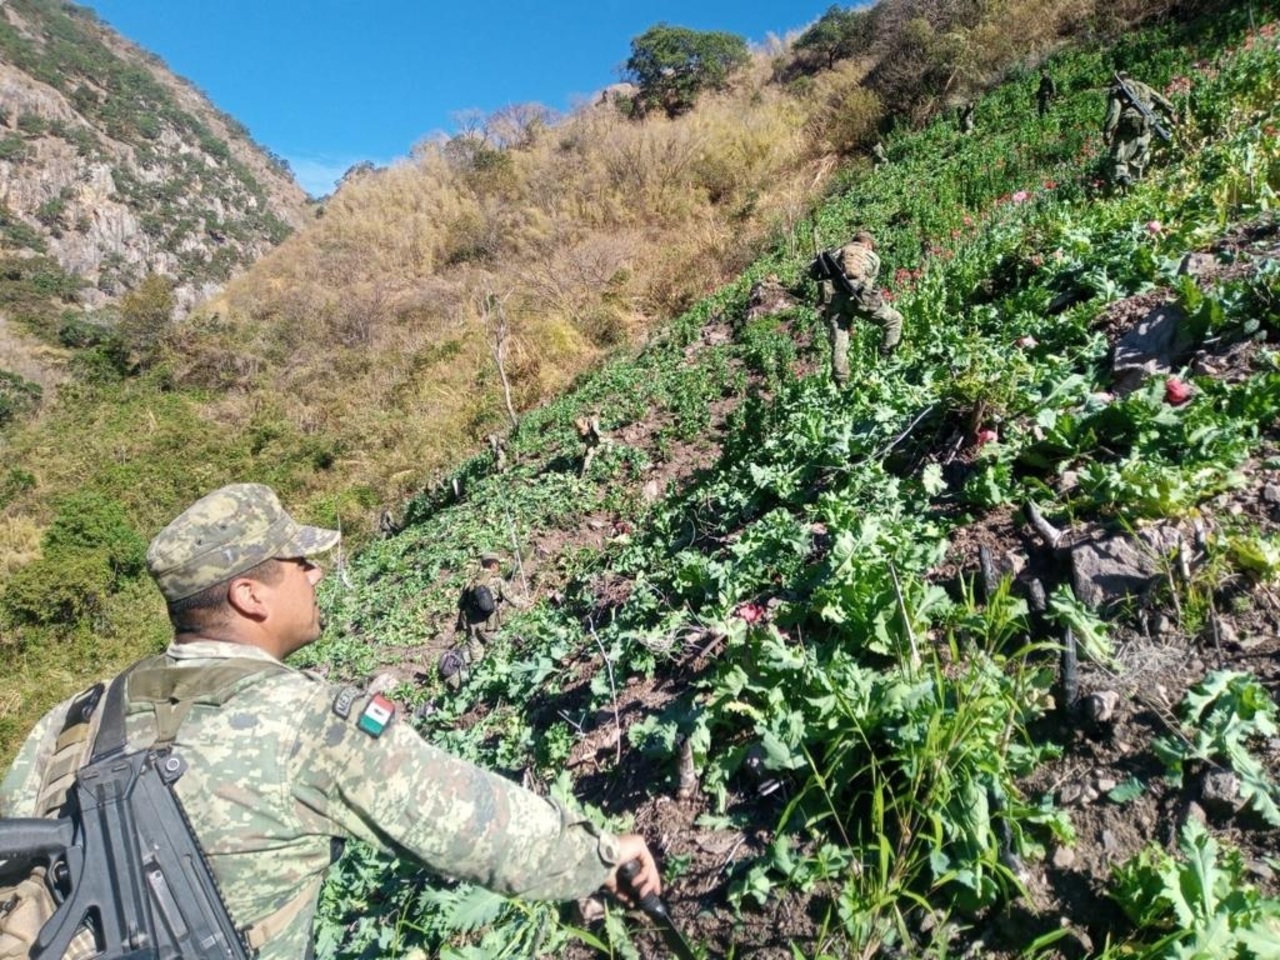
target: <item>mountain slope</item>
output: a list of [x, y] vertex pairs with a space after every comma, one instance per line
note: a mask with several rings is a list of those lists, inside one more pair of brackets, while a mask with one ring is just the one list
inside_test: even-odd
[[179, 308], [186, 309], [259, 257], [305, 220], [305, 196], [282, 163], [251, 142], [246, 129], [214, 108], [202, 94], [170, 72], [162, 62], [119, 37], [86, 10], [51, 0], [6, 0], [0, 7], [0, 177], [0, 246], [10, 254], [45, 254], [87, 285], [78, 292], [81, 303], [98, 307], [134, 286], [151, 272], [175, 281]]
[[[884, 241], [891, 291], [910, 324], [903, 354], [887, 365], [862, 343], [849, 392], [830, 388], [815, 313], [801, 304], [771, 316], [749, 312], [751, 287], [771, 273], [799, 294], [803, 262], [784, 241], [732, 285], [687, 313], [639, 360], [611, 365], [562, 401], [530, 414], [512, 437], [505, 474], [479, 456], [457, 474], [461, 502], [447, 488], [409, 503], [405, 531], [354, 556], [324, 588], [332, 629], [307, 658], [336, 677], [384, 677], [433, 741], [553, 791], [568, 787], [616, 822], [638, 826], [661, 846], [675, 920], [713, 955], [1159, 957], [1173, 944], [1233, 957], [1232, 944], [1273, 944], [1280, 904], [1265, 858], [1274, 838], [1280, 757], [1274, 748], [1279, 518], [1275, 510], [1278, 392], [1277, 223], [1264, 211], [1280, 182], [1275, 87], [1278, 33], [1243, 16], [1129, 37], [1120, 51], [1067, 53], [1051, 64], [1067, 93], [1048, 119], [1033, 117], [1030, 74], [981, 100], [982, 136], [962, 138], [949, 123], [893, 139], [888, 169], [853, 174], [817, 215], [825, 242], [866, 224]], [[319, 943], [325, 957], [454, 949], [478, 955], [596, 955], [556, 907], [501, 902], [400, 868], [392, 874], [353, 849], [329, 889]], [[1179, 99], [1180, 144], [1132, 194], [1112, 196], [1099, 181], [1099, 77], [1115, 55]], [[444, 693], [430, 656], [444, 645], [454, 595], [477, 551], [510, 542], [525, 548], [510, 572], [544, 602], [516, 618], [458, 695]], [[1184, 357], [1127, 394], [1111, 393], [1113, 344], [1155, 306], [1181, 315], [1191, 342]], [[1090, 595], [1084, 557], [1124, 545], [1149, 555], [1132, 588]], [[616, 441], [579, 480], [572, 417], [595, 408]], [[653, 933], [627, 933], [614, 913], [592, 932], [618, 953], [662, 951]], [[644, 492], [661, 469], [697, 450], [703, 469], [656, 503]], [[1023, 519], [1028, 500], [1063, 530], [1048, 541]], [[389, 945], [370, 901], [407, 920]], [[687, 743], [698, 785], [679, 792], [682, 743]], [[1074, 680], [1061, 655], [1068, 628], [1080, 644]], [[1165, 538], [1181, 535], [1188, 551], [1162, 553]], [[1221, 789], [1223, 770], [1247, 787]]]

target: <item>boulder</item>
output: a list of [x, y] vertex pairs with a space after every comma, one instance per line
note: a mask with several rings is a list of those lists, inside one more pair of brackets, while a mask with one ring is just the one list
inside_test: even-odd
[[1112, 371], [1114, 392], [1122, 395], [1137, 389], [1150, 377], [1169, 373], [1177, 359], [1187, 353], [1192, 344], [1183, 313], [1176, 304], [1161, 304], [1149, 312], [1137, 325], [1118, 340], [1113, 350]]
[[1159, 527], [1140, 532], [1136, 537], [1118, 535], [1087, 541], [1074, 546], [1071, 551], [1072, 585], [1077, 598], [1095, 609], [1103, 609], [1115, 601], [1143, 593], [1154, 578], [1163, 574], [1162, 559], [1177, 546], [1177, 531], [1170, 527]]
[[749, 296], [746, 318], [748, 322], [764, 317], [778, 314], [797, 306], [797, 300], [782, 285], [778, 277], [772, 274], [764, 279], [753, 283]]

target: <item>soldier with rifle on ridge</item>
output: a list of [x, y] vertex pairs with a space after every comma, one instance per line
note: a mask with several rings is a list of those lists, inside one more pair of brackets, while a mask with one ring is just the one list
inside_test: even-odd
[[1150, 157], [1151, 139], [1153, 132], [1165, 141], [1171, 140], [1171, 133], [1160, 123], [1153, 110], [1158, 108], [1172, 125], [1176, 110], [1172, 103], [1145, 83], [1131, 78], [1124, 70], [1114, 72], [1103, 127], [1103, 140], [1110, 148], [1113, 182], [1119, 187], [1126, 188], [1141, 178]]
[[[54, 708], [35, 727], [0, 785], [0, 818], [52, 818], [96, 739], [85, 727], [106, 713], [119, 718], [125, 756], [162, 746], [186, 765], [172, 784], [235, 930], [235, 950], [216, 950], [219, 957], [295, 960], [311, 955], [313, 920], [322, 883], [343, 841], [353, 838], [452, 878], [478, 883], [506, 895], [549, 900], [584, 899], [603, 885], [630, 900], [655, 896], [661, 887], [657, 867], [642, 836], [616, 836], [568, 809], [425, 742], [388, 699], [353, 686], [333, 685], [284, 663], [285, 657], [319, 639], [322, 623], [315, 590], [325, 571], [310, 558], [337, 546], [340, 532], [297, 524], [266, 485], [240, 483], [220, 488], [197, 501], [151, 540], [146, 565], [165, 599], [176, 636], [165, 653], [139, 662], [111, 684], [103, 711], [85, 693]], [[115, 930], [115, 909], [86, 913], [71, 899], [87, 952], [67, 956], [110, 958], [139, 955], [132, 939], [95, 948], [95, 918]], [[81, 875], [113, 872], [109, 853], [85, 851]], [[128, 878], [112, 876], [94, 886], [120, 901]], [[8, 921], [25, 909], [6, 903], [0, 914], [0, 940], [9, 933]], [[143, 919], [129, 916], [129, 931]]]
[[880, 356], [887, 357], [895, 351], [901, 340], [903, 319], [901, 314], [886, 303], [884, 294], [874, 288], [881, 266], [872, 235], [867, 230], [859, 230], [848, 243], [836, 250], [818, 252], [809, 269], [809, 277], [819, 283], [819, 305], [823, 307], [831, 345], [832, 376], [838, 386], [845, 386], [849, 379], [848, 353], [851, 328], [855, 317], [870, 320], [881, 328]]

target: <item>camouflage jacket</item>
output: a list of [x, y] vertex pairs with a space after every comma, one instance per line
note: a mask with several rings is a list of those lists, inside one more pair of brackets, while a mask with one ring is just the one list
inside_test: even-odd
[[[499, 629], [502, 622], [503, 606], [512, 600], [505, 581], [497, 570], [489, 570], [482, 568], [480, 572], [468, 582], [460, 597], [456, 629], [491, 635]], [[495, 603], [495, 610], [486, 617], [479, 612], [469, 609], [466, 598], [473, 588], [482, 585], [488, 587]]]
[[869, 290], [874, 287], [880, 268], [880, 257], [871, 249], [863, 244], [854, 242], [842, 246], [834, 255], [836, 262], [850, 281]]
[[[266, 672], [243, 676], [220, 689], [198, 691], [185, 718], [165, 717], [167, 698], [137, 700], [134, 688], [148, 686], [130, 675], [126, 738], [134, 749], [153, 743], [163, 722], [177, 729], [173, 744], [190, 766], [176, 787], [236, 924], [245, 929], [284, 915], [258, 955], [261, 960], [291, 960], [307, 955], [318, 891], [331, 860], [331, 839], [357, 838], [388, 852], [410, 855], [435, 872], [481, 884], [500, 893], [534, 899], [573, 899], [589, 895], [605, 881], [617, 858], [617, 839], [561, 806], [427, 744], [407, 723], [394, 716], [377, 735], [365, 730], [378, 702], [358, 689], [336, 687], [278, 663], [262, 650], [237, 644], [202, 641], [170, 646], [157, 673], [195, 684], [232, 660], [262, 659]], [[47, 714], [32, 732], [0, 787], [0, 816], [32, 816], [44, 769], [64, 720], [70, 700]], [[297, 913], [282, 908], [299, 902]]]
[[[1118, 82], [1110, 88], [1106, 114], [1103, 126], [1104, 136], [1110, 137], [1116, 130], [1122, 121], [1144, 130], [1149, 122]], [[1148, 111], [1161, 110], [1168, 116], [1172, 116], [1174, 112], [1173, 104], [1163, 96], [1145, 83], [1130, 78], [1125, 80], [1125, 87]]]

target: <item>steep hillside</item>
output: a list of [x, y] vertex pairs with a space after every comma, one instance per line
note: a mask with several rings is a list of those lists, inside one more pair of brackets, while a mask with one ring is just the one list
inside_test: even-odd
[[243, 126], [219, 111], [193, 86], [172, 74], [160, 60], [114, 34], [88, 10], [53, 0], [5, 0], [0, 6], [0, 250], [7, 259], [38, 255], [50, 258], [77, 282], [76, 301], [90, 307], [102, 307], [154, 272], [175, 281], [177, 306], [184, 312], [277, 243], [305, 220], [305, 196], [283, 164], [252, 142]]
[[[1031, 73], [981, 99], [982, 136], [964, 137], [948, 122], [889, 141], [889, 167], [850, 174], [815, 218], [826, 244], [868, 225], [882, 240], [894, 300], [908, 320], [907, 347], [886, 364], [868, 341], [857, 346], [851, 390], [830, 386], [821, 326], [805, 299], [804, 258], [785, 237], [736, 282], [687, 312], [639, 359], [611, 364], [568, 397], [527, 415], [510, 437], [506, 470], [478, 456], [441, 489], [409, 503], [403, 531], [339, 562], [324, 591], [331, 628], [306, 661], [336, 678], [362, 678], [390, 691], [432, 740], [548, 791], [573, 793], [614, 823], [642, 829], [661, 849], [672, 915], [704, 957], [1271, 957], [1280, 943], [1280, 898], [1272, 858], [1280, 817], [1276, 731], [1280, 412], [1280, 226], [1268, 208], [1280, 183], [1274, 9], [1130, 36], [1118, 50], [1065, 53], [1050, 63], [1065, 93], [1048, 118], [1034, 116]], [[351, 848], [325, 894], [321, 956], [663, 956], [662, 940], [611, 910], [603, 918], [501, 899], [378, 860]], [[1178, 102], [1178, 145], [1162, 152], [1150, 178], [1128, 194], [1112, 194], [1101, 177], [1098, 80], [1118, 57]], [[434, 660], [448, 643], [455, 595], [478, 551], [512, 549], [511, 580], [535, 598], [455, 695], [443, 689]], [[613, 438], [582, 478], [572, 417], [596, 409]], [[1141, 333], [1157, 322], [1178, 329], [1174, 352], [1126, 366]]]
[[[1050, 117], [1033, 116], [1034, 72], [1028, 63], [978, 101], [979, 134], [963, 137], [948, 118], [916, 130], [905, 123], [885, 135], [889, 166], [853, 162], [835, 173], [823, 203], [761, 225], [755, 243], [737, 247], [745, 272], [671, 321], [657, 325], [659, 312], [694, 299], [697, 285], [654, 307], [654, 333], [554, 402], [519, 412], [506, 471], [478, 455], [423, 489], [432, 466], [451, 462], [505, 417], [498, 372], [482, 364], [501, 309], [544, 336], [566, 331], [498, 282], [505, 275], [488, 244], [514, 209], [450, 193], [419, 173], [481, 180], [497, 171], [504, 190], [522, 152], [466, 152], [461, 174], [435, 152], [343, 188], [320, 223], [265, 261], [262, 288], [230, 287], [217, 314], [196, 314], [176, 331], [187, 344], [140, 375], [99, 379], [64, 393], [40, 435], [15, 440], [21, 467], [0, 476], [1, 542], [27, 546], [2, 592], [0, 743], [14, 744], [45, 702], [164, 640], [160, 606], [141, 569], [139, 548], [149, 534], [195, 493], [232, 478], [276, 484], [307, 518], [345, 525], [412, 489], [395, 516], [403, 531], [337, 558], [323, 600], [330, 627], [304, 663], [336, 678], [375, 682], [435, 741], [544, 789], [570, 790], [615, 824], [634, 823], [659, 849], [676, 922], [710, 955], [1155, 957], [1226, 928], [1263, 942], [1278, 911], [1271, 867], [1276, 754], [1273, 727], [1277, 485], [1275, 220], [1267, 213], [1280, 186], [1274, 4], [1068, 50], [1049, 60], [1063, 94]], [[321, 956], [659, 956], [659, 940], [612, 909], [601, 922], [551, 905], [514, 904], [349, 849], [323, 899]], [[878, 235], [890, 293], [909, 323], [903, 353], [883, 364], [867, 341], [855, 348], [853, 390], [832, 390], [825, 375], [825, 337], [803, 274], [812, 233], [830, 245], [867, 225]], [[1099, 150], [1104, 81], [1118, 61], [1175, 97], [1183, 123], [1148, 181], [1128, 195], [1111, 195]], [[456, 593], [478, 551], [497, 547], [514, 552], [510, 574], [536, 600], [471, 673], [461, 691], [447, 694], [434, 668], [450, 641]], [[1186, 348], [1130, 393], [1114, 390], [1111, 352], [1151, 306], [1178, 311]], [[564, 316], [630, 317], [638, 289], [655, 281], [602, 272], [622, 261], [585, 261], [593, 280]], [[628, 158], [698, 127], [694, 112], [646, 129], [589, 113]], [[1138, 589], [1088, 595], [1087, 558], [1101, 552], [1143, 560], [1124, 572]], [[595, 410], [613, 440], [582, 478], [573, 417]], [[556, 253], [527, 213], [502, 253]], [[1192, 799], [1214, 830], [1209, 842], [1192, 827], [1180, 836], [1196, 857], [1170, 859], [1179, 838], [1163, 826], [1197, 818]], [[431, 393], [462, 393], [464, 417], [435, 421]], [[627, 241], [691, 231], [688, 221], [645, 223]], [[443, 251], [465, 254], [447, 277], [416, 271]], [[1157, 892], [1214, 888], [1191, 907]], [[594, 288], [616, 276], [630, 296], [613, 301]], [[552, 278], [579, 273], [583, 259], [565, 254]], [[684, 197], [651, 177], [646, 199]], [[1075, 672], [1063, 661], [1069, 635], [1080, 642]], [[1206, 775], [1231, 768], [1234, 791]], [[422, 439], [433, 430], [453, 446], [446, 452]], [[395, 239], [410, 196], [416, 217]]]

